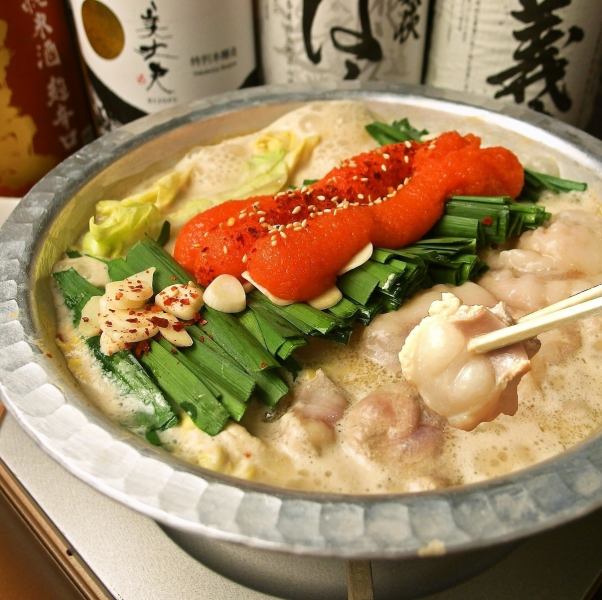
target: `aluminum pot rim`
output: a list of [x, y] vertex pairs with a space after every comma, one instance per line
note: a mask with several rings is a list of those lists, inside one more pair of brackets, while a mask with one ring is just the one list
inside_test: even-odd
[[[133, 149], [162, 134], [189, 123], [259, 105], [334, 99], [380, 100], [453, 108], [456, 114], [485, 116], [496, 125], [522, 127], [527, 134], [535, 132], [579, 157], [580, 163], [594, 171], [602, 171], [602, 144], [574, 127], [530, 110], [485, 99], [467, 101], [465, 94], [419, 86], [351, 82], [346, 84], [301, 86], [268, 86], [223, 94], [150, 115], [108, 134], [86, 146], [51, 171], [23, 199], [0, 232], [0, 390], [5, 403], [20, 424], [46, 452], [76, 476], [116, 500], [170, 527], [255, 547], [303, 554], [359, 558], [398, 558], [462, 551], [514, 540], [580, 517], [602, 505], [602, 436], [591, 439], [558, 456], [512, 474], [481, 483], [444, 490], [414, 494], [350, 495], [291, 491], [243, 481], [186, 464], [151, 447], [87, 410], [81, 393], [60, 389], [53, 383], [53, 366], [37, 343], [30, 286], [30, 271], [47, 228], [74, 193], [101, 171]], [[125, 456], [122, 472], [98, 463], [98, 456]]]

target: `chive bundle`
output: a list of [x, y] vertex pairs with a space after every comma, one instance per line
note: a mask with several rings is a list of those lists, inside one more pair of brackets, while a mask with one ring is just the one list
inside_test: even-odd
[[[525, 170], [525, 187], [518, 203], [506, 197], [454, 196], [447, 202], [444, 215], [424, 239], [402, 249], [376, 248], [367, 262], [341, 276], [337, 283], [344, 296], [336, 305], [322, 312], [305, 303], [277, 306], [257, 290], [248, 295], [246, 310], [236, 315], [225, 314], [206, 307], [202, 308], [199, 323], [186, 328], [194, 341], [189, 348], [176, 348], [163, 338], [150, 340], [150, 349], [137, 360], [129, 351], [107, 357], [100, 352], [97, 336], [87, 342], [104, 369], [126, 392], [138, 394], [145, 409], [137, 424], [145, 427], [149, 438], [158, 430], [171, 426], [176, 420], [174, 410], [186, 412], [198, 427], [211, 435], [219, 433], [230, 419], [241, 421], [250, 399], [254, 395], [272, 407], [289, 391], [283, 370], [295, 374], [299, 367], [293, 357], [295, 351], [306, 345], [311, 337], [322, 337], [342, 343], [349, 342], [355, 322], [367, 324], [380, 313], [398, 309], [413, 294], [436, 283], [459, 285], [477, 278], [487, 267], [477, 254], [482, 248], [502, 244], [528, 230], [542, 226], [551, 215], [533, 201], [545, 189], [556, 191], [585, 190], [585, 184]], [[193, 278], [160, 246], [169, 235], [169, 224], [165, 222], [158, 242], [146, 239], [135, 244], [124, 257], [106, 262], [111, 280], [120, 280], [145, 269], [155, 266], [154, 287], [155, 293], [175, 283], [186, 283]], [[76, 324], [87, 299], [102, 293], [71, 269], [54, 275]], [[428, 131], [415, 129], [406, 118], [389, 124], [376, 122], [365, 127], [380, 145], [419, 139]]]

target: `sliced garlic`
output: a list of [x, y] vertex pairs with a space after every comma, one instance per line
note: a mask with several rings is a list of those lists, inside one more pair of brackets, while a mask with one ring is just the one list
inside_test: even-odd
[[242, 272], [242, 277], [248, 281], [264, 294], [271, 302], [278, 306], [287, 306], [295, 302], [292, 300], [288, 300], [282, 299], [272, 294], [263, 286], [254, 281], [248, 271]]
[[[187, 347], [192, 345], [193, 341], [189, 334], [184, 328], [183, 324], [175, 317], [165, 312], [154, 313], [155, 318], [154, 320], [158, 325], [159, 331], [165, 339], [175, 346], [180, 347]], [[161, 321], [166, 321], [166, 323], [162, 323]]]
[[127, 313], [132, 311], [116, 311], [116, 314], [112, 315], [112, 320], [100, 323], [103, 328], [103, 334], [106, 333], [116, 342], [133, 343], [149, 339], [155, 336], [160, 330], [159, 326], [151, 321], [151, 317], [136, 317], [138, 322], [124, 325], [121, 320], [126, 316], [117, 314], [118, 312]]
[[122, 336], [122, 338], [129, 342], [141, 341], [152, 337], [158, 333], [158, 326], [155, 312], [144, 309], [136, 310], [130, 309], [128, 310], [113, 310], [100, 324], [103, 331], [107, 330], [113, 332]]
[[358, 253], [353, 256], [350, 260], [337, 274], [340, 275], [360, 266], [369, 260], [373, 252], [373, 247], [372, 243], [369, 243], [361, 249]]
[[85, 338], [92, 337], [101, 333], [101, 328], [99, 323], [100, 311], [100, 304], [101, 296], [92, 296], [83, 308], [81, 312], [81, 316], [78, 328], [80, 335]]
[[155, 268], [153, 267], [141, 272], [135, 274], [121, 281], [110, 282], [106, 285], [104, 297], [108, 308], [119, 309], [132, 309], [141, 308], [145, 303], [153, 294], [153, 287], [152, 285]]
[[127, 348], [127, 343], [115, 341], [112, 337], [105, 332], [103, 332], [100, 337], [100, 349], [103, 354], [109, 356]]
[[214, 279], [205, 290], [203, 295], [205, 304], [210, 307], [221, 312], [230, 313], [236, 313], [245, 309], [246, 305], [246, 295], [242, 284], [236, 277], [226, 274], [222, 274]]
[[319, 310], [325, 310], [337, 304], [341, 300], [343, 296], [341, 291], [335, 286], [333, 286], [320, 295], [308, 301], [309, 305]]
[[182, 320], [189, 320], [193, 319], [203, 305], [203, 293], [200, 287], [191, 281], [186, 284], [175, 284], [167, 287], [157, 294], [154, 302], [166, 312]]

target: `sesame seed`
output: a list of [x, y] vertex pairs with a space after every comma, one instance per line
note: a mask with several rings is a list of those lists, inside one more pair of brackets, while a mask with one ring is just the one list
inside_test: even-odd
[[[300, 226], [295, 226], [293, 229], [293, 231], [302, 231], [303, 228]], [[311, 216], [313, 216], [312, 214]]]
[[408, 177], [407, 176], [404, 180], [403, 184], [405, 185], [409, 183], [410, 182], [410, 178]]
[[223, 245], [223, 253], [226, 254], [228, 253], [228, 249], [226, 245]]
[[283, 231], [280, 231], [280, 236], [284, 239], [288, 238], [287, 237], [287, 234]]
[[265, 223], [265, 217], [260, 217], [259, 222], [261, 224]]
[[362, 182], [366, 182], [370, 180], [369, 179], [368, 177], [362, 177], [361, 180]]
[[413, 146], [412, 145], [410, 141], [408, 140], [407, 139], [404, 143], [405, 147], [409, 149]]
[[336, 195], [334, 196], [333, 196], [332, 200], [335, 201], [339, 200], [338, 199], [338, 196]]
[[246, 263], [248, 259], [247, 254], [244, 254], [242, 258], [242, 263]]
[[388, 159], [390, 159], [390, 155], [387, 153], [385, 152], [382, 154], [383, 158]]
[[308, 222], [307, 223], [307, 219], [305, 219], [301, 222], [301, 226], [304, 227], [306, 227]]
[[306, 186], [302, 186], [300, 191], [303, 193], [305, 193], [307, 191], [307, 187]]
[[234, 217], [230, 217], [227, 221], [227, 225], [229, 226], [233, 226], [235, 223], [235, 219]]
[[374, 204], [380, 204], [382, 203], [382, 199], [380, 198], [378, 198], [374, 200]]
[[327, 209], [329, 208], [325, 209], [324, 208], [323, 213], [327, 214], [331, 213], [331, 209]]
[[299, 205], [295, 207], [294, 207], [292, 211], [291, 211], [293, 215], [298, 214], [301, 210], [301, 206]]
[[381, 170], [386, 172], [387, 170], [387, 168], [385, 164], [383, 164], [385, 163], [381, 164]]
[[293, 226], [293, 224], [292, 223], [288, 223], [285, 228], [288, 229], [292, 228]]
[[365, 199], [364, 198], [364, 194], [361, 194], [361, 193], [357, 195], [357, 198], [361, 200]]
[[318, 195], [317, 198], [320, 201], [324, 201], [326, 199], [324, 195]]
[[256, 201], [252, 204], [253, 208], [258, 209], [260, 205], [259, 201]]
[[306, 208], [308, 208], [308, 210], [313, 211], [311, 210], [316, 210], [316, 206], [314, 205], [310, 205]]
[[409, 157], [408, 155], [404, 155], [404, 159], [403, 157], [404, 163], [408, 164], [409, 162]]
[[355, 174], [352, 178], [352, 180], [356, 181], [358, 180], [358, 176], [356, 175]]
[[271, 247], [272, 245], [273, 247], [277, 245], [277, 243], [276, 239], [272, 239], [271, 243]]
[[261, 210], [258, 210], [256, 214], [262, 216], [266, 214], [266, 212]]

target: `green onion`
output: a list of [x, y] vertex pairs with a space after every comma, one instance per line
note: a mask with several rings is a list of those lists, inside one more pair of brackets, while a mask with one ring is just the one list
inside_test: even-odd
[[185, 284], [195, 279], [173, 259], [169, 253], [153, 240], [146, 238], [133, 246], [128, 252], [126, 258], [127, 264], [132, 268], [134, 273], [139, 272], [151, 267], [155, 267], [156, 271], [154, 277], [154, 288], [156, 292], [160, 291], [167, 287], [176, 283], [180, 283]]
[[389, 124], [381, 122], [374, 122], [369, 124], [365, 127], [367, 131], [380, 145], [384, 145], [406, 141], [420, 141], [422, 137], [429, 132], [426, 130], [419, 130], [413, 127], [409, 122], [407, 117]]
[[226, 409], [202, 381], [178, 356], [178, 351], [168, 349], [156, 340], [151, 340], [149, 350], [140, 356], [140, 362], [148, 369], [157, 385], [170, 400], [188, 414], [196, 426], [210, 435], [215, 435], [223, 429], [229, 420], [230, 415]]
[[163, 223], [160, 231], [156, 241], [159, 246], [164, 246], [169, 241], [170, 237], [171, 227], [170, 222], [166, 220]]
[[[105, 374], [121, 389], [123, 393], [136, 402], [140, 401], [133, 415], [123, 425], [135, 431], [142, 427], [147, 431], [160, 430], [170, 427], [176, 423], [177, 419], [170, 406], [131, 352], [124, 351], [108, 356], [100, 351], [99, 337], [95, 336], [86, 342], [92, 354], [99, 363]], [[75, 270], [72, 268], [64, 271], [54, 273], [53, 277], [64, 299], [66, 306], [71, 310], [74, 325], [79, 325], [82, 310], [91, 297], [102, 295], [102, 291], [91, 284]]]
[[540, 192], [544, 190], [549, 190], [558, 193], [573, 191], [585, 191], [587, 188], [587, 184], [583, 182], [578, 182], [573, 180], [565, 179], [527, 169], [525, 169], [525, 187], [532, 192]]

